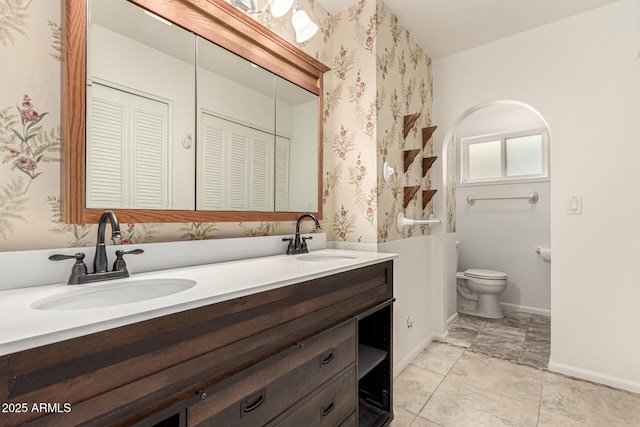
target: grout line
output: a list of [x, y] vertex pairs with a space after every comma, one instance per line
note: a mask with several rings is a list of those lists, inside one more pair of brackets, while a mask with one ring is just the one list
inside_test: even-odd
[[540, 418], [542, 403], [543, 394], [544, 384], [544, 374], [541, 374], [540, 394], [538, 412], [536, 425], [537, 427], [540, 423]]

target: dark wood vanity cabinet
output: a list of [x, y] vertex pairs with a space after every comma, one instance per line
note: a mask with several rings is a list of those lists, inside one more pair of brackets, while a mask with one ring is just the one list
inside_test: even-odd
[[158, 426], [368, 426], [387, 425], [392, 418], [392, 341], [393, 261], [380, 263], [117, 328], [0, 357], [0, 388], [4, 402], [28, 402], [69, 403], [71, 411], [1, 414], [0, 425], [69, 425]]

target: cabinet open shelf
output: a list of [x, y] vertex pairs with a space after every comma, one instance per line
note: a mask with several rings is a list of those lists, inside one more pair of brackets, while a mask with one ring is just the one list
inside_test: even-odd
[[376, 366], [385, 359], [388, 353], [386, 351], [376, 348], [359, 343], [358, 346], [358, 380], [360, 380]]
[[371, 309], [371, 310], [358, 319], [358, 427], [374, 427], [388, 425], [393, 418], [392, 390], [393, 386], [392, 364], [393, 321], [392, 300]]
[[367, 403], [364, 399], [359, 399], [359, 407], [358, 426], [376, 427], [385, 425], [388, 421], [390, 417], [389, 413], [377, 407]]

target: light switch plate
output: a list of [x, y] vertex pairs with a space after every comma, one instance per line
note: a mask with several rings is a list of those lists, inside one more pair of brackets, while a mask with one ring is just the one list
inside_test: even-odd
[[570, 215], [582, 215], [582, 196], [569, 196], [567, 202], [567, 214]]

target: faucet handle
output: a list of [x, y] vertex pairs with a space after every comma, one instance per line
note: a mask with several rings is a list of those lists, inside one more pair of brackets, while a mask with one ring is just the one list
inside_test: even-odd
[[311, 236], [308, 237], [302, 237], [302, 242], [301, 249], [302, 249], [308, 252], [308, 248], [307, 245], [306, 240], [310, 240], [314, 238]]
[[84, 259], [85, 255], [84, 253], [77, 253], [73, 255], [56, 254], [52, 255], [47, 259], [54, 261], [57, 261], [69, 259], [76, 259], [76, 264]]
[[293, 244], [294, 239], [292, 238], [282, 238], [282, 241], [285, 242], [289, 242], [288, 245], [286, 254], [289, 255], [293, 253], [294, 249], [294, 242]]
[[141, 249], [133, 249], [135, 250], [127, 251], [118, 250], [114, 253], [116, 254], [116, 259], [113, 266], [113, 271], [127, 271], [126, 264], [125, 260], [124, 260], [123, 256], [129, 254], [140, 254], [145, 251]]
[[82, 276], [87, 274], [87, 268], [84, 262], [85, 254], [80, 252], [73, 255], [55, 254], [50, 256], [48, 260], [57, 261], [71, 259], [75, 259], [76, 261], [73, 267], [68, 283], [71, 284], [78, 284], [78, 277]]

